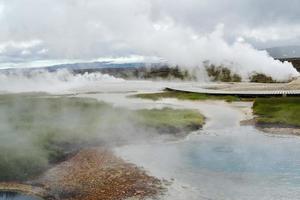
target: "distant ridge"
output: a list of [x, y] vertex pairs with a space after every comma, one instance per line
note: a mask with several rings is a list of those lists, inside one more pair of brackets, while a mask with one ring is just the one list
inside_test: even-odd
[[279, 47], [267, 48], [266, 50], [272, 57], [280, 59], [289, 58], [300, 58], [300, 45], [296, 45], [292, 46], [283, 46]]
[[67, 69], [71, 71], [87, 70], [91, 69], [98, 70], [96, 69], [115, 68], [121, 68], [119, 69], [126, 68], [136, 68], [145, 67], [149, 65], [150, 66], [154, 65], [154, 63], [144, 63], [140, 62], [130, 63], [122, 63], [104, 62], [85, 62], [81, 63], [74, 63], [64, 64], [52, 65], [44, 67], [37, 67], [31, 68], [27, 67], [21, 68], [15, 68], [1, 69], [2, 73], [4, 71], [10, 72], [17, 71], [22, 71], [41, 70], [46, 70], [51, 72], [56, 71], [60, 69]]
[[42, 69], [48, 69], [49, 71], [66, 68], [66, 69], [73, 70], [95, 69], [108, 68], [133, 68], [144, 67], [148, 64], [146, 63], [139, 62], [131, 63], [122, 63], [104, 62], [88, 62], [86, 63], [79, 63], [65, 64], [55, 65], [44, 68]]

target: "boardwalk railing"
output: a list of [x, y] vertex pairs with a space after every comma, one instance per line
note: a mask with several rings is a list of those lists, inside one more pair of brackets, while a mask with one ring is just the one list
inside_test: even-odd
[[224, 96], [224, 95], [233, 96], [243, 97], [247, 98], [260, 97], [271, 97], [290, 96], [300, 96], [300, 90], [281, 90], [257, 91], [232, 91], [216, 90], [210, 89], [196, 88], [189, 88], [185, 89], [181, 88], [175, 88], [171, 87], [173, 88], [166, 88], [166, 90], [173, 91], [182, 92], [197, 93], [209, 95]]

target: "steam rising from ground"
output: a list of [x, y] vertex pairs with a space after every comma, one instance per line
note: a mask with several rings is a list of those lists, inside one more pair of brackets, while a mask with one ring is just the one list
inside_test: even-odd
[[68, 92], [68, 90], [84, 85], [99, 83], [100, 84], [104, 82], [122, 82], [124, 79], [116, 78], [106, 74], [98, 73], [94, 73], [74, 74], [69, 71], [65, 69], [62, 69], [54, 72], [50, 72], [45, 70], [20, 71], [16, 71], [4, 73], [0, 73], [0, 92], [15, 92], [13, 93], [22, 92], [58, 92]]
[[108, 104], [91, 99], [64, 97], [58, 97], [58, 98], [40, 95], [14, 94], [0, 95], [0, 180], [23, 180], [40, 173], [46, 168], [49, 162], [57, 162], [68, 153], [86, 146], [90, 146], [94, 145], [107, 146], [123, 143], [138, 141], [148, 141], [148, 139], [158, 134], [155, 128], [146, 128], [146, 126], [138, 123], [141, 116], [137, 113], [127, 109], [119, 108], [115, 108]]
[[[275, 9], [270, 9], [272, 19], [266, 16], [263, 9], [269, 8], [270, 2], [236, 1], [222, 3], [218, 1], [189, 1], [179, 0], [175, 5], [173, 1], [125, 0], [118, 0], [114, 1], [106, 0], [99, 1], [93, 0], [87, 2], [78, 0], [71, 1], [45, 0], [41, 3], [33, 0], [24, 1], [4, 1], [2, 8], [2, 14], [0, 32], [1, 39], [0, 44], [0, 64], [28, 62], [33, 61], [68, 59], [77, 59], [92, 60], [99, 57], [115, 57], [135, 55], [159, 57], [173, 63], [190, 69], [195, 67], [201, 69], [204, 75], [203, 62], [208, 61], [212, 64], [225, 66], [245, 78], [252, 72], [263, 73], [279, 81], [286, 80], [299, 75], [290, 63], [282, 63], [273, 59], [264, 51], [258, 51], [242, 39], [255, 30], [250, 24], [256, 24], [259, 28], [263, 26], [262, 21], [266, 20], [271, 24], [284, 23], [285, 14], [292, 15], [291, 19], [297, 18], [292, 14], [299, 14], [294, 9], [297, 5], [284, 5], [280, 2], [272, 1], [272, 6], [286, 9], [292, 12], [280, 12]], [[26, 26], [33, 23], [35, 26]], [[294, 32], [291, 27], [289, 32]], [[275, 34], [270, 34], [269, 39]], [[227, 39], [230, 34], [232, 39]], [[43, 23], [39, 22], [43, 17]]]
[[218, 66], [224, 66], [228, 68], [233, 72], [242, 76], [243, 80], [247, 80], [252, 73], [262, 73], [271, 77], [278, 81], [286, 81], [298, 76], [299, 74], [292, 64], [287, 62], [283, 63], [273, 58], [265, 51], [260, 51], [256, 49], [249, 44], [245, 42], [243, 38], [238, 38], [232, 45], [225, 41], [224, 37], [223, 24], [216, 27], [215, 31], [207, 35], [199, 35], [189, 30], [184, 30], [180, 27], [173, 26], [157, 33], [153, 34], [149, 41], [139, 41], [139, 45], [143, 44], [142, 48], [148, 53], [152, 53], [156, 52], [156, 56], [162, 57], [174, 64], [190, 69], [198, 68], [204, 73], [203, 68], [206, 62]]

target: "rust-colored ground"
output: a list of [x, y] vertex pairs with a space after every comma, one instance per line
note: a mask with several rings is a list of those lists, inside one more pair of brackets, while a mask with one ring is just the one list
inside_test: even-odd
[[134, 197], [137, 199], [142, 199], [159, 195], [164, 190], [161, 186], [161, 181], [146, 174], [146, 172], [131, 164], [127, 163], [113, 155], [112, 152], [99, 148], [89, 148], [81, 151], [76, 155], [70, 159], [56, 166], [48, 171], [39, 181], [49, 193], [52, 196], [58, 199], [71, 200], [114, 200], [125, 199], [130, 197]]

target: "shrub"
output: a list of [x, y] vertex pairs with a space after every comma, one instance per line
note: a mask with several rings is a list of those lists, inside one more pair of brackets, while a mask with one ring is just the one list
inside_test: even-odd
[[250, 76], [250, 82], [261, 83], [274, 83], [277, 81], [274, 81], [272, 77], [261, 73], [256, 73], [256, 72]]
[[216, 67], [215, 65], [208, 65], [210, 66], [206, 66], [206, 70], [208, 74], [208, 75], [212, 80], [213, 81], [230, 82], [241, 82], [242, 78], [237, 74], [236, 73], [232, 73], [231, 70], [223, 66]]

